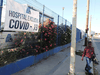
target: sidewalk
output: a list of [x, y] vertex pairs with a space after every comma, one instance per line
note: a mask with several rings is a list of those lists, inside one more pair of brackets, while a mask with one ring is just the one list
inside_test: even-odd
[[[69, 71], [70, 59], [70, 47], [66, 49], [55, 54], [56, 55], [51, 56], [46, 59], [45, 59], [40, 62], [36, 64], [21, 71], [17, 73], [11, 75], [67, 75]], [[76, 75], [85, 75], [85, 70], [84, 70], [86, 62], [84, 57], [84, 61], [81, 61], [81, 56], [76, 55], [76, 56], [75, 71]], [[76, 46], [76, 50], [78, 51], [79, 50], [84, 50], [84, 45], [83, 47], [84, 41], [85, 40], [78, 42]]]

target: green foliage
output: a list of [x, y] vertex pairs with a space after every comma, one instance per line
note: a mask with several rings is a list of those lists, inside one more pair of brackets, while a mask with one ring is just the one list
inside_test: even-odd
[[66, 29], [68, 30], [63, 34], [61, 36], [61, 45], [67, 44], [71, 42], [71, 30], [70, 29]]

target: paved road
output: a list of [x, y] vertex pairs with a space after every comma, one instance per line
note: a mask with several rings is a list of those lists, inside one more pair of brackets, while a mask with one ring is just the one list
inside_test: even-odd
[[100, 75], [100, 37], [94, 37], [93, 40], [93, 44], [96, 56], [98, 61], [99, 61], [99, 65], [94, 66], [97, 71], [98, 71], [98, 75]]
[[96, 44], [97, 48], [99, 51], [100, 54], [100, 38], [96, 37], [93, 39], [95, 44]]

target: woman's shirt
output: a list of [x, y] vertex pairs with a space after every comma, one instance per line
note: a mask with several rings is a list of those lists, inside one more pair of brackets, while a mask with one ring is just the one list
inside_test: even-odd
[[83, 58], [85, 56], [89, 58], [91, 58], [93, 56], [94, 52], [94, 48], [92, 47], [87, 47], [84, 49], [83, 56], [82, 54]]

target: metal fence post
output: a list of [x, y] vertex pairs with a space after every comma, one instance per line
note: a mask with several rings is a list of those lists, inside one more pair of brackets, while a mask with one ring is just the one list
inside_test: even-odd
[[[43, 4], [43, 8], [42, 17], [42, 21], [41, 32], [41, 41], [43, 40], [43, 31], [42, 33], [43, 28], [44, 18], [44, 12], [45, 6]], [[42, 42], [41, 42], [41, 46], [42, 46]]]
[[56, 46], [58, 46], [58, 30], [59, 20], [59, 16], [58, 14], [57, 26], [57, 35], [56, 42]]
[[65, 33], [66, 31], [66, 24], [67, 20], [65, 20]]
[[2, 10], [3, 0], [0, 0], [0, 32], [1, 30], [1, 20]]
[[[44, 12], [45, 6], [43, 4], [43, 8], [42, 19], [42, 27], [41, 32], [42, 32], [44, 20]], [[43, 33], [41, 33], [41, 40], [43, 37]]]

